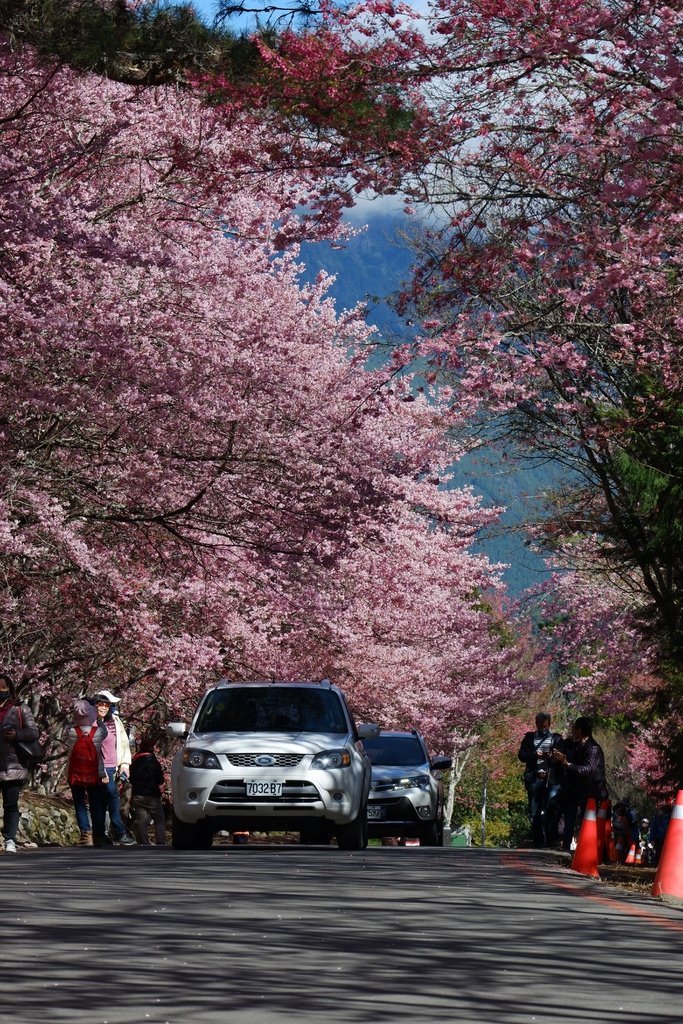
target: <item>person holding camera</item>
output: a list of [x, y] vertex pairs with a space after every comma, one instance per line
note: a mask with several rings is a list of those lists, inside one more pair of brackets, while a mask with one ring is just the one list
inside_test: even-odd
[[533, 844], [537, 847], [552, 845], [557, 839], [559, 816], [559, 802], [561, 779], [561, 771], [551, 759], [552, 753], [561, 742], [561, 735], [550, 731], [551, 718], [547, 712], [539, 712], [535, 717], [536, 730], [525, 733], [520, 746], [518, 757], [525, 765], [524, 782], [527, 793]]
[[588, 798], [594, 798], [597, 809], [602, 801], [609, 797], [606, 782], [604, 753], [592, 734], [593, 724], [591, 718], [584, 716], [577, 718], [572, 727], [572, 747], [556, 748], [552, 753], [553, 762], [561, 765], [573, 794], [573, 801], [565, 809], [565, 835], [573, 835], [576, 819], [583, 816]]
[[3, 803], [3, 823], [4, 851], [8, 854], [16, 854], [16, 838], [20, 821], [19, 802], [20, 791], [28, 779], [29, 772], [20, 761], [17, 747], [17, 743], [30, 743], [38, 739], [39, 731], [29, 707], [24, 704], [15, 704], [15, 693], [13, 683], [3, 672], [0, 676], [0, 787]]

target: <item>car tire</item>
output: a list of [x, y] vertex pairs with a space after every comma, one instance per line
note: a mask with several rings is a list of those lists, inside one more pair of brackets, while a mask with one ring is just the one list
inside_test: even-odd
[[180, 850], [210, 849], [213, 841], [213, 830], [203, 822], [193, 824], [182, 822], [173, 812], [172, 821], [172, 848]]
[[338, 827], [336, 833], [338, 848], [345, 850], [362, 850], [366, 848], [368, 844], [368, 834], [367, 809], [365, 805], [361, 807], [358, 817], [348, 824]]
[[419, 839], [421, 846], [434, 847], [440, 846], [442, 843], [439, 833], [440, 831], [436, 822], [434, 821], [420, 831]]

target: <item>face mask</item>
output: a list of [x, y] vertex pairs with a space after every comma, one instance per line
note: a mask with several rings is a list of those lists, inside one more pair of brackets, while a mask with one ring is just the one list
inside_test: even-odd
[[2, 703], [9, 698], [11, 692], [7, 689], [0, 689], [0, 703]]

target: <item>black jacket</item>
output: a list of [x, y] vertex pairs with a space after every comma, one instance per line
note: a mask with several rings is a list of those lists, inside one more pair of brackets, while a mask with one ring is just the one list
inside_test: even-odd
[[602, 747], [591, 737], [584, 743], [577, 744], [573, 753], [568, 753], [568, 764], [566, 770], [568, 779], [576, 783], [576, 790], [579, 801], [583, 801], [589, 798], [594, 798], [597, 802], [607, 799], [608, 794], [605, 775], [605, 762]]
[[130, 780], [133, 796], [160, 796], [160, 787], [164, 782], [163, 771], [159, 762], [154, 754], [150, 752], [140, 752], [133, 757], [130, 770]]

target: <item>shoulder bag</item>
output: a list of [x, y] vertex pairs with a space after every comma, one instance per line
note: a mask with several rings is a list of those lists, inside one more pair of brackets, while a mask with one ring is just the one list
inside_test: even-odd
[[[17, 740], [16, 745], [17, 757], [21, 765], [28, 769], [32, 769], [45, 760], [46, 752], [46, 747], [39, 740], [29, 741], [23, 741]], [[24, 729], [23, 718], [21, 712], [21, 707], [17, 705], [20, 728]]]

